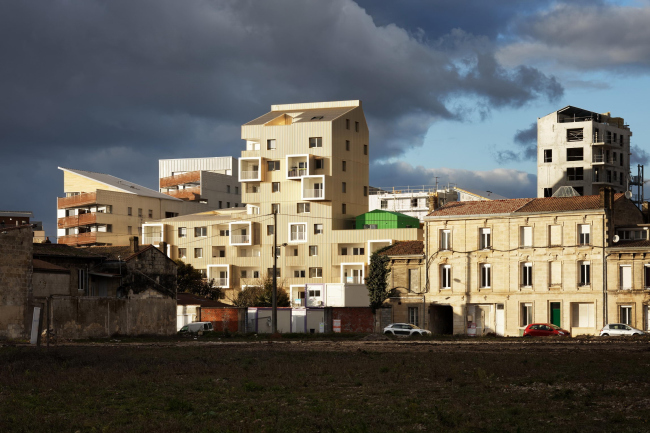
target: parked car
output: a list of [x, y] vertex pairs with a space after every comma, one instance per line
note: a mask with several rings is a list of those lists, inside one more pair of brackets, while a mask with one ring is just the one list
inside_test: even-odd
[[206, 332], [214, 331], [213, 330], [212, 322], [194, 322], [183, 326], [178, 332], [182, 334], [187, 333], [198, 333], [199, 331]]
[[629, 326], [629, 325], [618, 323], [613, 324], [608, 324], [603, 327], [600, 331], [600, 336], [615, 336], [638, 335], [643, 335], [646, 333], [643, 331]]
[[391, 335], [389, 334], [396, 335], [412, 336], [415, 335], [431, 335], [431, 332], [427, 330], [419, 328], [419, 327], [411, 324], [403, 323], [394, 323], [389, 325], [384, 328], [384, 334]]
[[525, 329], [523, 335], [524, 337], [529, 336], [570, 336], [570, 332], [559, 327], [555, 325], [546, 323], [536, 323], [534, 324], [529, 324]]

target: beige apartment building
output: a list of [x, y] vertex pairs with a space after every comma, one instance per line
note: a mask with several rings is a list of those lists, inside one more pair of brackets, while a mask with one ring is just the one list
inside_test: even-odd
[[145, 243], [167, 243], [173, 258], [179, 258], [199, 269], [229, 292], [231, 297], [242, 288], [259, 283], [261, 278], [272, 274], [274, 234], [277, 234], [278, 275], [295, 306], [367, 306], [369, 302], [364, 280], [371, 252], [399, 240], [423, 240], [422, 230], [418, 228], [354, 230], [356, 217], [368, 211], [369, 134], [360, 100], [301, 104], [273, 105], [271, 111], [241, 126], [245, 147], [239, 159], [238, 171], [242, 189], [242, 202], [247, 203], [246, 209], [210, 212], [160, 220], [148, 219], [143, 226]]
[[[456, 334], [483, 335], [490, 333], [509, 336], [518, 336], [529, 323], [539, 322], [556, 324], [570, 331], [572, 335], [596, 334], [605, 323], [622, 321], [647, 330], [647, 305], [649, 297], [645, 286], [650, 276], [645, 266], [650, 266], [650, 250], [643, 215], [633, 203], [623, 195], [603, 190], [600, 195], [559, 198], [522, 199], [451, 203], [433, 212], [427, 218], [425, 253], [429, 258], [428, 289], [425, 294], [427, 310], [425, 326], [436, 332], [452, 331]], [[637, 244], [629, 244], [623, 237], [636, 239]]]
[[57, 242], [74, 246], [109, 245], [129, 245], [129, 237], [141, 234], [142, 223], [147, 219], [158, 219], [213, 209], [213, 205], [185, 201], [107, 174], [58, 167], [64, 173], [64, 196], [57, 199]]

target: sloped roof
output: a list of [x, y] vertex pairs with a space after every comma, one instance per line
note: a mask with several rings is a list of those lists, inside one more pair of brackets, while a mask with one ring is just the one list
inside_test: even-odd
[[[271, 111], [245, 124], [244, 126], [263, 125], [270, 121], [275, 119], [283, 114], [287, 114], [293, 118], [292, 123], [307, 123], [315, 121], [324, 122], [329, 122], [358, 107], [347, 107], [324, 108], [302, 109], [285, 110]], [[321, 119], [311, 119], [322, 116], [324, 117]]]
[[70, 271], [63, 267], [41, 260], [37, 259], [33, 259], [33, 270], [36, 271], [54, 272], [61, 273], [69, 273]]
[[139, 245], [139, 250], [136, 252], [132, 252], [130, 246], [100, 246], [82, 247], [89, 249], [94, 253], [102, 256], [110, 260], [116, 260], [129, 261], [139, 255], [151, 249], [158, 249], [152, 245]]
[[508, 214], [513, 212], [536, 199], [530, 198], [523, 198], [519, 199], [499, 200], [472, 201], [460, 202], [451, 202], [427, 215], [429, 217], [459, 216], [466, 215], [504, 214]]
[[[551, 197], [534, 199], [528, 204], [517, 210], [518, 213], [556, 212], [586, 210], [595, 210], [604, 208], [600, 204], [600, 195], [591, 195], [589, 196], [563, 197]], [[623, 193], [618, 193], [613, 196], [615, 202], [625, 197]]]
[[103, 258], [103, 256], [96, 254], [85, 248], [77, 248], [63, 244], [34, 243], [33, 246], [33, 255], [36, 256], [65, 257], [92, 258], [99, 259]]
[[170, 196], [128, 181], [107, 174], [81, 170], [58, 167], [61, 170], [75, 174], [120, 190], [126, 193], [142, 196], [169, 200], [176, 201], [183, 201], [181, 200]]
[[414, 241], [399, 241], [394, 244], [389, 248], [378, 254], [383, 255], [393, 256], [410, 255], [424, 255], [424, 242], [416, 240]]
[[454, 187], [454, 189], [458, 191], [468, 193], [480, 197], [490, 200], [508, 200], [508, 198], [494, 193], [490, 191], [475, 190], [473, 189]]
[[0, 216], [7, 216], [11, 217], [15, 216], [20, 217], [26, 217], [33, 218], [33, 212], [29, 211], [6, 211], [0, 210]]
[[177, 305], [199, 305], [202, 307], [233, 307], [232, 305], [226, 304], [222, 302], [214, 300], [211, 300], [191, 293], [181, 292], [177, 292]]

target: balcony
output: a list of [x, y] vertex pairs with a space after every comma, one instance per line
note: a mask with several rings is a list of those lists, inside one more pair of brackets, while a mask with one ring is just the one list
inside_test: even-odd
[[228, 285], [228, 279], [226, 278], [215, 278], [214, 281], [215, 286], [220, 287], [227, 287]]
[[58, 209], [62, 209], [71, 208], [88, 205], [95, 204], [97, 200], [95, 191], [90, 193], [83, 193], [69, 197], [57, 198], [57, 205]]
[[365, 284], [365, 272], [364, 274], [365, 264], [363, 263], [341, 263], [341, 283], [350, 284]]
[[304, 189], [303, 192], [303, 198], [306, 199], [322, 199], [324, 196], [324, 190], [322, 189]]
[[261, 170], [262, 162], [262, 157], [242, 157], [238, 159], [239, 163], [239, 182], [259, 182], [263, 181], [263, 174]]
[[189, 188], [169, 191], [163, 193], [172, 197], [188, 201], [198, 201], [201, 199], [200, 192], [200, 187]]
[[307, 176], [302, 176], [301, 181], [302, 200], [324, 200], [326, 195], [325, 188], [325, 175], [311, 175]]
[[143, 224], [143, 238], [142, 245], [153, 245], [157, 246], [165, 241], [164, 236], [164, 224]]
[[298, 180], [305, 176], [308, 176], [310, 171], [309, 167], [310, 163], [308, 154], [304, 154], [300, 155], [286, 155], [286, 165], [289, 169], [287, 173], [287, 179], [292, 180], [290, 179]]
[[94, 213], [88, 213], [77, 215], [70, 216], [62, 218], [58, 218], [57, 223], [58, 228], [61, 229], [96, 224], [97, 222], [97, 214], [93, 212]]
[[250, 235], [231, 235], [231, 243], [234, 244], [250, 244]]
[[231, 246], [236, 245], [252, 245], [252, 222], [249, 221], [245, 222], [233, 222], [229, 223], [229, 241]]
[[602, 154], [594, 154], [593, 157], [593, 161], [591, 162], [595, 163], [612, 164], [612, 158]]
[[228, 288], [230, 287], [230, 265], [226, 264], [218, 264], [216, 265], [208, 265], [207, 270], [207, 277], [208, 281], [213, 280], [217, 287]]
[[159, 188], [167, 188], [180, 185], [187, 184], [199, 184], [201, 176], [200, 175], [200, 171], [194, 171], [176, 175], [170, 176], [168, 177], [160, 178], [159, 183]]
[[69, 235], [56, 238], [59, 244], [71, 245], [69, 246], [84, 245], [95, 244], [97, 241], [97, 232], [89, 232], [85, 233], [81, 233], [76, 235]]
[[259, 170], [251, 170], [247, 171], [244, 171], [240, 172], [240, 177], [241, 181], [252, 180], [259, 180]]

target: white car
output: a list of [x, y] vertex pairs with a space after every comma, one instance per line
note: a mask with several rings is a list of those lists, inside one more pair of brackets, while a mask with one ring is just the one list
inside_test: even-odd
[[420, 335], [420, 336], [427, 335], [431, 335], [430, 331], [423, 329], [411, 324], [403, 323], [395, 323], [389, 325], [384, 328], [384, 334], [401, 335], [407, 336]]
[[620, 336], [639, 335], [643, 335], [646, 333], [643, 331], [629, 326], [629, 325], [618, 323], [613, 324], [608, 324], [603, 327], [600, 331], [600, 336]]

